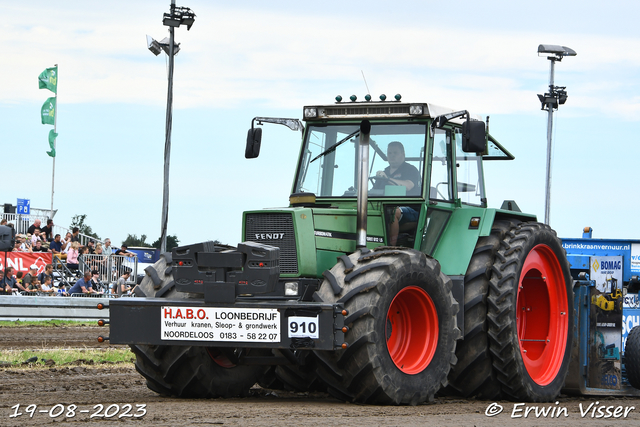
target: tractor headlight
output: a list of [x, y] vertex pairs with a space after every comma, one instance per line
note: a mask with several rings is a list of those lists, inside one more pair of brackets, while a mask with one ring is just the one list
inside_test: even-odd
[[316, 118], [317, 116], [317, 109], [315, 108], [305, 108], [304, 110], [304, 114], [305, 118]]
[[298, 294], [298, 282], [285, 282], [284, 287], [284, 292], [286, 296], [297, 296]]

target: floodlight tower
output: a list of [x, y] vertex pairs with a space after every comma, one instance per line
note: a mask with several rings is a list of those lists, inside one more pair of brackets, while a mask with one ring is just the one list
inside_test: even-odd
[[549, 92], [542, 95], [537, 95], [542, 105], [542, 110], [548, 111], [547, 142], [546, 184], [545, 199], [545, 224], [549, 225], [550, 221], [550, 203], [551, 181], [551, 153], [552, 139], [553, 117], [553, 111], [558, 109], [559, 105], [564, 104], [567, 98], [566, 87], [554, 86], [554, 66], [556, 61], [560, 62], [564, 56], [576, 56], [577, 54], [574, 50], [565, 46], [540, 44], [538, 48], [538, 55], [543, 54], [552, 54], [546, 58], [550, 61], [550, 73]]
[[170, 13], [163, 13], [163, 25], [168, 26], [170, 35], [169, 40], [165, 39], [159, 42], [148, 36], [147, 37], [148, 48], [156, 57], [162, 50], [169, 56], [168, 83], [167, 108], [166, 113], [166, 124], [164, 162], [163, 199], [162, 209], [160, 247], [161, 254], [166, 252], [166, 246], [168, 215], [169, 185], [169, 173], [172, 125], [172, 104], [173, 82], [174, 54], [175, 56], [180, 49], [179, 44], [174, 43], [174, 29], [182, 25], [186, 25], [189, 31], [194, 22], [196, 15], [188, 7], [176, 7], [175, 0], [171, 0]]

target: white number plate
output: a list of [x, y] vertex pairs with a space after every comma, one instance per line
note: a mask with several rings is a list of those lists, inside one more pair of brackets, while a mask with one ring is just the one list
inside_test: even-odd
[[222, 308], [212, 308], [174, 307], [161, 307], [161, 339], [166, 340], [228, 341], [243, 342], [280, 342], [280, 312], [276, 309]]
[[292, 316], [288, 318], [288, 338], [306, 338], [319, 339], [319, 316], [315, 317], [310, 317]]

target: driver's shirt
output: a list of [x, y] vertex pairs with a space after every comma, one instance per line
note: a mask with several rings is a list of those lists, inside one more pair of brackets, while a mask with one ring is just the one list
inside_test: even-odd
[[407, 191], [407, 195], [420, 195], [420, 185], [421, 177], [419, 172], [416, 167], [407, 163], [408, 162], [403, 162], [394, 172], [393, 174], [390, 174], [390, 166], [386, 167], [384, 171], [389, 178], [401, 180], [407, 180], [411, 181], [414, 185], [412, 189]]

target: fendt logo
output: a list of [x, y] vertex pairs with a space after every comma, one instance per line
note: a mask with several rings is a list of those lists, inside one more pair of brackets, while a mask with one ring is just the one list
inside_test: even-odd
[[255, 236], [256, 240], [282, 240], [284, 237], [285, 233], [255, 233]]

